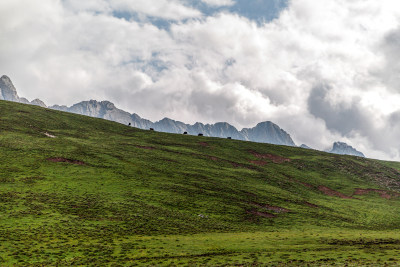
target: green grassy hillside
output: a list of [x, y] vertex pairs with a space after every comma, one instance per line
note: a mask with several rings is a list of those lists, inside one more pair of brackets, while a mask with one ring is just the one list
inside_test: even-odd
[[400, 261], [400, 164], [347, 156], [341, 156], [297, 148], [214, 138], [168, 134], [141, 130], [112, 122], [0, 100], [0, 265], [110, 265], [114, 266], [187, 264], [192, 265], [322, 264], [395, 264]]

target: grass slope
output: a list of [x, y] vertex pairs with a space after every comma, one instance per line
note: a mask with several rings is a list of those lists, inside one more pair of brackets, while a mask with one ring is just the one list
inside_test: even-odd
[[189, 265], [326, 264], [395, 264], [400, 261], [400, 200], [400, 164], [347, 156], [342, 156], [298, 148], [212, 138], [178, 135], [139, 130], [109, 121], [4, 101], [0, 101], [0, 265], [111, 265], [116, 266], [185, 264]]

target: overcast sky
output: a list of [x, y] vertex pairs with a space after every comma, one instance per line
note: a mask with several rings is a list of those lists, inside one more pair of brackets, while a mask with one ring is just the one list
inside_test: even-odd
[[200, 121], [207, 124], [225, 120], [238, 128], [254, 126], [258, 122], [271, 120], [286, 130], [298, 145], [303, 143], [318, 149], [327, 149], [335, 141], [344, 141], [373, 158], [400, 160], [400, 0], [292, 0], [288, 2], [280, 0], [0, 0], [0, 75], [5, 74], [12, 79], [20, 95], [29, 99], [40, 98], [48, 105], [57, 104], [71, 105], [82, 100], [111, 100], [118, 107], [152, 120], [158, 120], [167, 117], [189, 123]]

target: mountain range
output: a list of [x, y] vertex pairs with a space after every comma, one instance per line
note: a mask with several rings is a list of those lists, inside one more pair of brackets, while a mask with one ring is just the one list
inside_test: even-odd
[[[19, 97], [17, 91], [10, 78], [4, 75], [0, 79], [0, 100], [4, 100], [35, 105], [56, 110], [100, 118], [125, 124], [142, 129], [148, 129], [152, 128], [157, 131], [180, 134], [186, 132], [191, 135], [203, 134], [205, 136], [225, 138], [229, 137], [233, 139], [263, 143], [269, 143], [278, 145], [295, 146], [296, 145], [289, 134], [271, 121], [262, 122], [251, 128], [245, 128], [240, 131], [233, 126], [225, 122], [220, 122], [213, 124], [205, 124], [198, 122], [192, 125], [166, 118], [156, 122], [145, 119], [134, 113], [133, 114], [117, 108], [114, 104], [108, 101], [99, 101], [93, 100], [80, 102], [69, 107], [62, 105], [47, 106], [44, 102], [39, 99], [30, 101], [25, 98]], [[364, 157], [363, 154], [345, 143], [336, 142], [333, 146], [329, 153], [352, 155]], [[300, 147], [309, 148], [305, 144]]]
[[134, 127], [142, 129], [148, 129], [152, 128], [157, 131], [180, 134], [186, 132], [191, 135], [196, 135], [200, 133], [206, 136], [225, 138], [230, 137], [234, 139], [241, 140], [268, 143], [280, 145], [296, 146], [289, 134], [283, 130], [277, 125], [271, 122], [263, 122], [252, 128], [246, 128], [240, 131], [233, 126], [225, 122], [221, 122], [213, 124], [204, 124], [198, 122], [192, 125], [166, 118], [156, 122], [152, 122], [142, 118], [136, 114], [131, 114], [118, 108], [112, 103], [108, 101], [103, 101], [99, 102], [95, 100], [91, 100], [78, 103], [70, 107], [57, 105], [48, 107], [52, 109], [111, 120], [124, 124], [129, 124]]

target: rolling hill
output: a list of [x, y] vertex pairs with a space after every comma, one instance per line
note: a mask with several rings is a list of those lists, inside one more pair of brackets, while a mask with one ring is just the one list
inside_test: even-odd
[[308, 149], [206, 137], [201, 137], [141, 130], [110, 121], [0, 100], [0, 265], [108, 265], [112, 266], [151, 265], [249, 265], [394, 264], [400, 262], [400, 197], [400, 163], [379, 161], [358, 157], [337, 155]]

